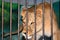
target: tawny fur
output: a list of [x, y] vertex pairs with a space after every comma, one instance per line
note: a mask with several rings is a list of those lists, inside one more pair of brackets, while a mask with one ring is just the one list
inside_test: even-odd
[[[36, 34], [38, 35], [36, 36], [37, 38], [36, 38], [38, 40], [40, 36], [41, 37], [43, 35], [42, 31], [43, 29], [42, 29], [42, 14], [43, 14], [42, 7], [44, 5], [44, 8], [45, 8], [45, 13], [44, 13], [44, 31], [45, 31], [45, 35], [47, 35], [47, 36], [51, 36], [51, 17], [50, 17], [50, 14], [53, 14], [52, 19], [53, 20], [53, 40], [59, 40], [57, 38], [58, 25], [57, 25], [56, 16], [54, 10], [52, 9], [52, 13], [50, 13], [51, 7], [49, 3], [46, 2], [44, 4], [43, 3], [41, 3], [36, 6]], [[35, 27], [34, 27], [35, 21], [34, 20], [35, 20], [35, 17], [34, 17], [34, 6], [31, 7], [31, 8], [28, 8], [28, 33], [27, 34], [28, 34], [28, 38], [29, 36], [34, 35], [34, 29]], [[24, 17], [22, 19], [23, 19], [23, 22], [24, 22], [23, 25], [24, 27], [22, 32], [23, 34], [26, 33], [26, 9], [25, 8], [22, 11], [21, 15]], [[34, 37], [32, 37], [32, 40], [34, 40]], [[33, 22], [33, 23], [32, 22]], [[31, 23], [32, 23], [32, 24]]]

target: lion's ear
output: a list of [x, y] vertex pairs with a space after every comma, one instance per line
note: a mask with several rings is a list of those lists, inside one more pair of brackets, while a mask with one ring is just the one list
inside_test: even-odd
[[25, 11], [26, 11], [26, 7], [23, 7], [22, 10]]
[[41, 16], [42, 14], [42, 10], [41, 9], [37, 9], [36, 12], [37, 16]]

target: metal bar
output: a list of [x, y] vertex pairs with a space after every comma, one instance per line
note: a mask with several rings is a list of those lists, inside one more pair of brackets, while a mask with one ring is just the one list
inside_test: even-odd
[[12, 0], [10, 0], [10, 40], [12, 40]]
[[26, 10], [26, 40], [28, 40], [28, 13], [27, 2], [28, 4], [27, 0], [25, 0], [25, 4]]
[[18, 0], [18, 40], [20, 40], [20, 38], [19, 27], [20, 15], [20, 1]]
[[36, 38], [37, 34], [36, 36], [36, 1], [38, 0], [34, 0], [34, 14], [35, 20], [34, 18], [35, 22], [34, 31], [35, 32], [34, 35], [34, 40], [36, 40], [37, 36]]
[[50, 2], [51, 6], [50, 11], [51, 23], [51, 40], [53, 40], [53, 15], [52, 10], [53, 12], [52, 7], [52, 2], [54, 1], [50, 0]]
[[45, 3], [44, 5], [45, 0], [42, 0], [43, 5], [42, 8], [42, 13], [43, 11], [42, 16], [42, 23], [43, 35], [43, 40], [45, 40], [44, 35], [45, 31], [44, 33], [44, 26], [45, 28], [44, 23], [44, 18], [45, 8], [44, 7]]
[[28, 7], [27, 2], [28, 4], [27, 0], [25, 0], [25, 4], [26, 10], [26, 40], [28, 40], [28, 33], [27, 35], [28, 31], [28, 10], [27, 5]]
[[3, 34], [4, 22], [4, 0], [2, 0], [2, 40], [5, 40], [3, 38]]

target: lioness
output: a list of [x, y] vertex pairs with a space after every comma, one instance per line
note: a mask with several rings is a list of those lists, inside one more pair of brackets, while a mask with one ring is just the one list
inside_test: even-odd
[[[51, 35], [51, 17], [50, 16], [51, 12], [50, 14], [51, 5], [49, 3], [45, 2], [44, 4], [42, 3], [38, 4], [36, 7], [36, 40], [40, 40], [38, 39], [44, 34], [43, 33], [42, 29], [43, 31], [42, 26], [42, 15], [43, 13], [42, 8], [43, 4], [45, 9], [44, 18], [44, 33], [45, 31], [44, 35], [48, 36], [49, 38]], [[21, 13], [22, 17], [23, 16], [22, 20], [23, 18], [23, 29], [22, 34], [26, 39], [26, 32], [28, 35], [28, 39], [34, 40], [34, 32], [35, 34], [34, 30], [34, 26], [35, 22], [34, 19], [35, 21], [34, 12], [34, 6], [30, 7], [32, 8], [28, 8], [28, 34], [26, 31], [26, 8], [23, 8], [22, 12]], [[52, 8], [52, 12], [53, 16], [52, 18], [53, 22], [53, 40], [57, 40], [57, 32], [58, 28], [56, 27], [58, 27], [56, 19], [56, 16], [54, 10]]]

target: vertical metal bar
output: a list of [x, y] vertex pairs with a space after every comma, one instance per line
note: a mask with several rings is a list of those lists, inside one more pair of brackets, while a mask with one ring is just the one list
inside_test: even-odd
[[26, 10], [26, 40], [28, 40], [28, 33], [27, 35], [28, 31], [28, 10], [27, 5], [28, 7], [27, 2], [28, 4], [27, 0], [25, 0], [25, 4]]
[[52, 0], [50, 0], [50, 2], [51, 6], [50, 11], [51, 23], [51, 37], [52, 35], [51, 40], [53, 40], [53, 15], [52, 10], [53, 12], [52, 7]]
[[10, 40], [12, 40], [12, 0], [10, 0]]
[[20, 18], [20, 1], [18, 0], [18, 40], [20, 40], [19, 28], [19, 24]]
[[37, 36], [36, 38], [37, 34], [36, 36], [36, 1], [38, 0], [34, 0], [34, 14], [35, 20], [34, 18], [35, 22], [34, 31], [35, 32], [34, 35], [34, 40], [36, 40]]
[[4, 22], [4, 0], [2, 0], [2, 40], [3, 40], [3, 34]]
[[45, 0], [42, 0], [43, 5], [42, 6], [42, 13], [43, 11], [42, 16], [42, 23], [43, 35], [43, 40], [45, 40], [44, 35], [45, 31], [44, 33], [44, 18], [45, 8], [44, 7], [45, 3], [44, 5]]

